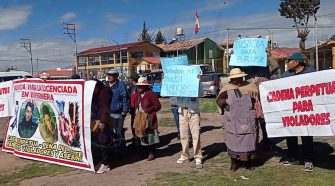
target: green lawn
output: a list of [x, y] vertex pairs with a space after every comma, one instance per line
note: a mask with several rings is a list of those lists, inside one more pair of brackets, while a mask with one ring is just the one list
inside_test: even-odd
[[[215, 98], [200, 98], [200, 112], [203, 113], [217, 113], [217, 107], [215, 103]], [[162, 106], [160, 111], [157, 113], [162, 114], [171, 113], [170, 104], [170, 99], [168, 98], [161, 98], [159, 99]]]
[[[303, 172], [303, 165], [283, 166], [279, 164], [280, 157], [276, 156], [265, 156], [265, 154], [261, 154], [258, 158], [256, 169], [252, 171], [241, 168], [234, 172], [229, 171], [230, 159], [227, 154], [223, 152], [211, 159], [204, 162], [204, 168], [199, 171], [196, 170], [184, 173], [174, 172], [161, 172], [157, 173], [155, 179], [148, 181], [148, 185], [171, 185], [175, 186], [198, 185], [200, 186], [205, 185], [217, 186], [226, 185], [253, 185], [257, 186], [262, 185], [276, 185], [280, 186], [285, 185], [313, 185], [317, 186], [330, 185], [335, 185], [335, 156], [334, 149], [335, 143], [328, 140], [328, 144], [318, 143], [316, 145], [315, 152], [316, 162], [314, 172]], [[191, 162], [188, 166], [194, 167], [193, 162]], [[333, 152], [329, 154], [324, 152], [328, 148], [327, 152]], [[286, 146], [282, 143], [278, 146]], [[241, 176], [247, 178], [242, 180]], [[266, 157], [271, 157], [270, 159]]]
[[34, 162], [32, 163], [27, 165], [22, 168], [17, 172], [9, 175], [0, 175], [0, 185], [16, 185], [21, 181], [25, 179], [30, 179], [35, 177], [48, 176], [53, 176], [59, 174], [66, 173], [71, 171], [75, 169], [73, 169], [68, 167], [57, 165], [39, 162]]

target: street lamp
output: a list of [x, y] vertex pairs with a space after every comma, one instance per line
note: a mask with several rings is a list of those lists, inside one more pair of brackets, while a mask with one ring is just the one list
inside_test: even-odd
[[119, 57], [121, 65], [121, 80], [123, 76], [123, 67], [122, 56], [121, 47], [119, 43], [117, 41], [113, 40], [111, 41], [115, 42], [118, 46], [119, 52]]

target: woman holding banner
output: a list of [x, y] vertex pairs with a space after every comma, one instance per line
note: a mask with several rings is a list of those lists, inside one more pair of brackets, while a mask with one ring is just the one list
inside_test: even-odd
[[256, 143], [257, 135], [255, 102], [258, 98], [258, 89], [255, 84], [248, 82], [243, 79], [247, 75], [238, 68], [233, 68], [230, 72], [230, 82], [222, 86], [221, 90], [216, 101], [217, 105], [221, 110], [223, 115], [222, 119], [224, 131], [224, 137], [228, 150], [228, 154], [231, 158], [231, 163], [230, 170], [236, 171], [243, 162], [247, 169], [254, 169], [252, 161], [255, 157]]

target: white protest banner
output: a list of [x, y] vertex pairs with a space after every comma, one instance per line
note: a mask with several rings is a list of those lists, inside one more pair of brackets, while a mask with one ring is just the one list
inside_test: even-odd
[[8, 82], [4, 82], [0, 83], [0, 117], [5, 117], [10, 116], [12, 115], [13, 99], [13, 93], [12, 86], [13, 82], [11, 81], [6, 81]]
[[267, 57], [266, 50], [268, 43], [267, 39], [261, 38], [242, 38], [244, 39], [239, 39], [235, 41], [234, 42], [233, 48], [234, 54], [233, 52], [234, 57], [229, 61], [229, 66], [259, 66], [266, 67], [267, 65]]
[[200, 81], [198, 77], [199, 74], [200, 76], [201, 70], [199, 66], [176, 65], [175, 65], [173, 66], [167, 67], [165, 71], [163, 71], [164, 73], [164, 78], [162, 81], [161, 95], [164, 96], [190, 97], [199, 97], [199, 87]]
[[58, 81], [35, 79], [23, 79], [13, 81], [13, 85], [15, 106], [15, 112], [13, 117], [9, 122], [8, 127], [3, 146], [3, 151], [14, 153], [14, 155], [30, 159], [63, 165], [86, 170], [94, 171], [94, 168], [91, 151], [90, 115], [92, 98], [95, 82], [90, 81], [86, 82], [83, 80], [58, 80]]
[[269, 137], [296, 136], [335, 136], [335, 70], [325, 70], [317, 72], [299, 75], [261, 83], [260, 88], [260, 93], [261, 101], [266, 123], [267, 132]]

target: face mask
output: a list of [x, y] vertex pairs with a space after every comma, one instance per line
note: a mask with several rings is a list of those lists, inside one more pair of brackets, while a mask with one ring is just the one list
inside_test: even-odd
[[106, 76], [105, 80], [108, 81], [108, 77]]

